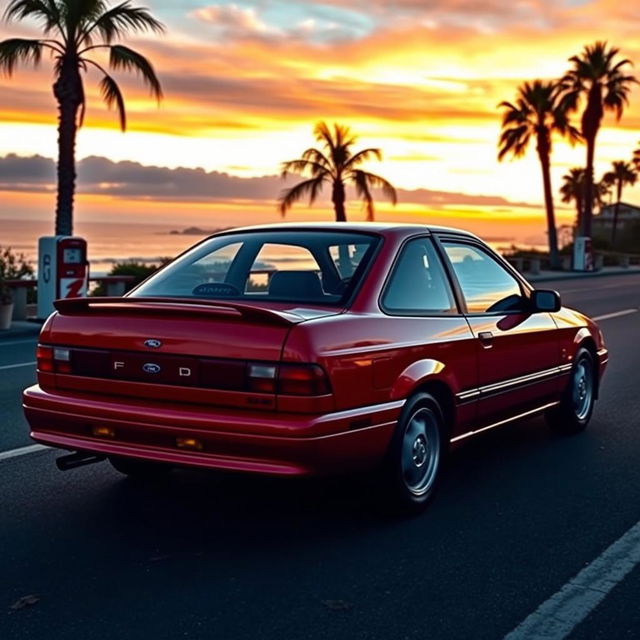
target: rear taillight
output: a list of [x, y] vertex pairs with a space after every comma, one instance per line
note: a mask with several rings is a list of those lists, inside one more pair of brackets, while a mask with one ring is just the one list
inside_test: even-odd
[[69, 349], [65, 348], [57, 348], [57, 347], [53, 349], [53, 356], [55, 371], [59, 373], [65, 373], [69, 374], [72, 372], [71, 363], [71, 354]]
[[247, 366], [247, 390], [259, 393], [276, 393], [276, 386], [278, 369], [278, 365], [267, 363], [249, 363]]
[[44, 372], [54, 372], [53, 347], [42, 345], [38, 345], [36, 350], [37, 364], [37, 370]]
[[37, 364], [37, 370], [44, 372], [71, 373], [71, 357], [70, 350], [66, 348], [53, 347], [45, 345], [38, 345], [36, 350]]
[[330, 393], [328, 380], [322, 368], [314, 364], [286, 364], [264, 363], [247, 363], [247, 389], [259, 393], [277, 393], [287, 395], [313, 396], [324, 395]]
[[[299, 396], [323, 396], [331, 393], [330, 383], [323, 369], [318, 364], [301, 364], [269, 362], [248, 362], [244, 360], [218, 359], [204, 359], [196, 361], [187, 368], [182, 364], [182, 360], [176, 364], [174, 355], [166, 355], [164, 360], [157, 356], [158, 366], [168, 371], [185, 370], [193, 371], [193, 376], [188, 379], [188, 386], [225, 391], [249, 392], [273, 395], [277, 394]], [[37, 345], [37, 367], [38, 371], [97, 378], [114, 378], [112, 365], [113, 355], [107, 351], [78, 348], [72, 348], [44, 345]], [[157, 384], [175, 384], [175, 377], [164, 379], [157, 377], [152, 380]], [[130, 379], [138, 382], [142, 379], [135, 368]], [[117, 356], [119, 360], [127, 358], [127, 354]], [[135, 362], [130, 366], [139, 368], [140, 364]], [[142, 382], [153, 382], [150, 378]]]
[[295, 365], [284, 364], [279, 366], [278, 388], [278, 392], [282, 394], [293, 395], [304, 395], [315, 396], [328, 394], [330, 392], [327, 378], [322, 368], [315, 364]]

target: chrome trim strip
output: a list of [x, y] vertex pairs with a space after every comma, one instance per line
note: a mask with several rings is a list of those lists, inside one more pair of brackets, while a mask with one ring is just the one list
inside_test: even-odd
[[518, 386], [557, 376], [560, 372], [558, 367], [522, 376], [480, 387], [481, 394], [490, 394]]
[[541, 412], [560, 404], [560, 401], [555, 402], [549, 403], [537, 408], [517, 415], [497, 422], [490, 425], [474, 431], [471, 431], [456, 437], [450, 440], [450, 444], [477, 434], [503, 425]]
[[[378, 429], [390, 426], [395, 426], [398, 421], [390, 421], [364, 427], [357, 429], [353, 429], [346, 431], [342, 431], [324, 435], [299, 438], [295, 439], [295, 441], [315, 441], [347, 436], [351, 434], [355, 434], [375, 429]], [[292, 437], [290, 440], [294, 440]]]
[[477, 398], [481, 395], [479, 389], [472, 389], [474, 390], [469, 390], [456, 394], [456, 397], [460, 404]]
[[487, 396], [497, 394], [521, 386], [525, 386], [529, 384], [557, 377], [571, 369], [572, 364], [566, 364], [555, 367], [530, 374], [524, 376], [520, 376], [474, 389], [470, 389], [457, 393], [456, 396], [458, 403], [464, 403], [482, 396]]
[[374, 405], [370, 405], [331, 413], [320, 416], [316, 421], [316, 423], [321, 423], [335, 420], [357, 418], [361, 416], [368, 416], [373, 412], [378, 412], [390, 410], [399, 409], [403, 407], [407, 399], [402, 399], [395, 401]]

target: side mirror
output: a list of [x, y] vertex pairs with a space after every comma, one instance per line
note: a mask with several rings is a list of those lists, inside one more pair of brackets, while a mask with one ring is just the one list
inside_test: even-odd
[[531, 296], [531, 305], [534, 312], [555, 312], [561, 310], [561, 300], [558, 292], [551, 290], [534, 290]]

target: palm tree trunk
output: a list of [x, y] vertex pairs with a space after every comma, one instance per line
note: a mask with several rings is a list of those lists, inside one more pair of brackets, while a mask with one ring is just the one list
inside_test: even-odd
[[346, 222], [345, 201], [345, 190], [344, 185], [341, 179], [336, 179], [333, 184], [332, 197], [336, 219], [339, 222]]
[[623, 181], [619, 180], [617, 186], [617, 200], [614, 209], [614, 215], [613, 219], [611, 240], [612, 248], [615, 246], [617, 225], [620, 205], [622, 192], [622, 182]]
[[595, 136], [589, 136], [586, 141], [587, 145], [587, 165], [585, 169], [585, 177], [582, 225], [581, 232], [583, 236], [591, 236], [592, 227], [594, 174]]
[[558, 251], [557, 234], [552, 190], [551, 185], [549, 151], [549, 145], [548, 140], [542, 139], [538, 141], [538, 153], [541, 164], [543, 181], [545, 205], [546, 210], [549, 252], [550, 261], [552, 269], [558, 269], [560, 265]]
[[52, 88], [58, 104], [59, 115], [58, 120], [58, 159], [57, 170], [58, 188], [56, 209], [55, 230], [56, 235], [73, 235], [73, 211], [76, 175], [75, 156], [76, 137], [78, 126], [78, 111], [82, 102], [82, 86], [77, 68], [73, 68], [72, 64], [68, 62]]

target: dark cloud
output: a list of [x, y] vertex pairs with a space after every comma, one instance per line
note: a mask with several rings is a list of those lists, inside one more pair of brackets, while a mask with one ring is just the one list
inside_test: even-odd
[[[193, 202], [274, 202], [286, 184], [277, 176], [243, 178], [219, 172], [207, 172], [201, 169], [154, 167], [128, 161], [117, 162], [101, 157], [88, 157], [78, 163], [78, 193], [104, 195], [126, 199]], [[11, 154], [0, 158], [0, 191], [49, 191], [55, 188], [55, 165], [52, 160], [39, 156], [25, 158]], [[528, 207], [533, 205], [511, 202], [501, 196], [477, 195], [423, 189], [413, 190], [400, 190], [398, 194], [399, 202], [416, 204], [437, 208], [456, 205], [507, 206]]]
[[[355, 115], [381, 118], [392, 121], [425, 121], [428, 117], [445, 118], [450, 121], [463, 120], [496, 120], [495, 110], [484, 110], [482, 98], [470, 97], [461, 102], [459, 95], [426, 88], [394, 84], [372, 83], [335, 79], [330, 80], [285, 78], [220, 77], [191, 74], [187, 75], [168, 73], [162, 79], [167, 93], [188, 97], [190, 101], [210, 105], [211, 109], [240, 109], [243, 114], [251, 113], [316, 118], [318, 113], [328, 114], [326, 118]], [[461, 87], [465, 81], [456, 81]]]

